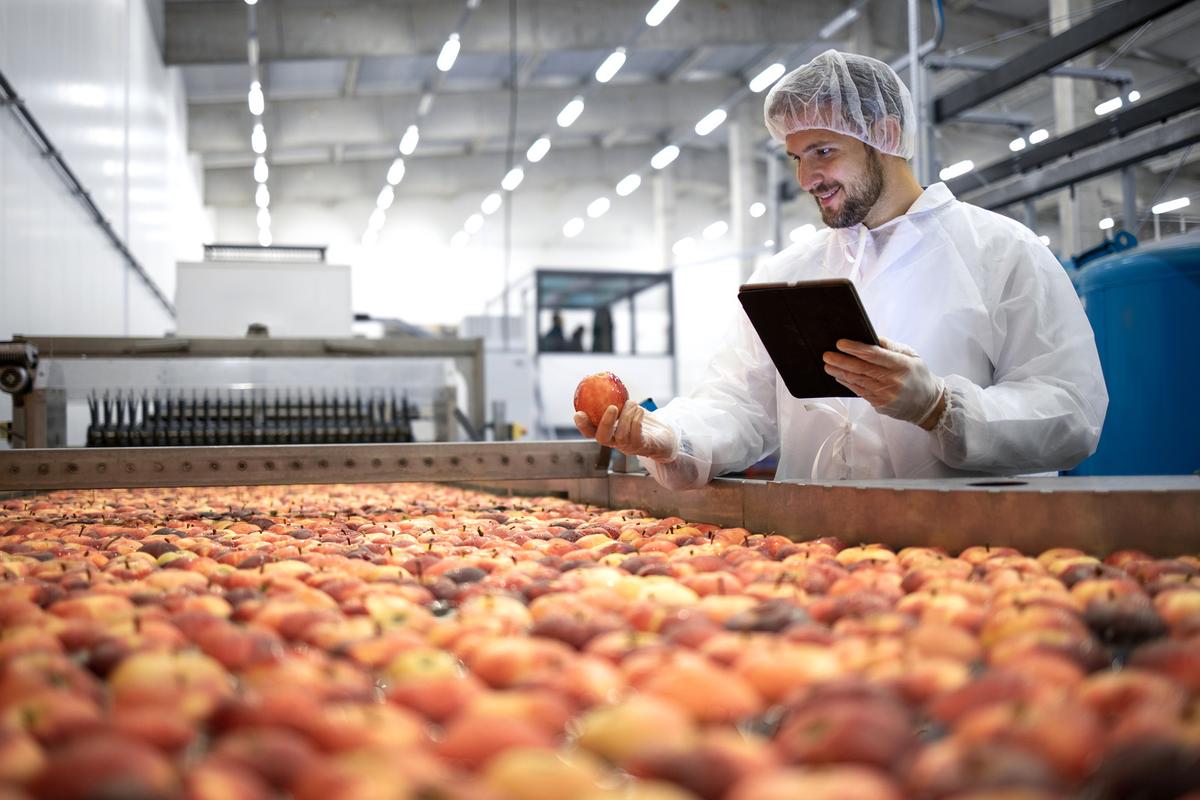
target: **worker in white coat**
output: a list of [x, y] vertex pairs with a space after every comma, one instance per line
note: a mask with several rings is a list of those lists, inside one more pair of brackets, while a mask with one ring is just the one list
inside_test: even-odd
[[651, 475], [668, 488], [697, 488], [721, 473], [743, 469], [779, 449], [778, 479], [849, 479], [928, 478], [1036, 473], [1069, 469], [1095, 451], [1107, 406], [1107, 395], [1092, 331], [1066, 272], [1033, 232], [1014, 220], [957, 200], [942, 182], [922, 189], [909, 167], [916, 137], [910, 93], [890, 67], [874, 59], [830, 50], [780, 79], [765, 99], [765, 120], [772, 137], [785, 144], [801, 187], [812, 195], [827, 227], [765, 261], [748, 281], [760, 284], [846, 277], [854, 283], [883, 347], [844, 340], [824, 356], [826, 371], [855, 393], [856, 398], [797, 399], [790, 395], [747, 317], [740, 310], [728, 340], [696, 390], [651, 414], [632, 403], [609, 409], [596, 427], [579, 413], [574, 420], [583, 434], [641, 458]]

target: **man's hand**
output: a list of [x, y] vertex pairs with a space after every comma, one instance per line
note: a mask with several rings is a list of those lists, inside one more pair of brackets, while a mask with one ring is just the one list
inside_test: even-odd
[[621, 410], [612, 404], [606, 409], [598, 425], [593, 427], [585, 412], [575, 412], [574, 422], [583, 435], [631, 456], [645, 456], [658, 461], [668, 461], [674, 458], [677, 448], [676, 437], [672, 430], [630, 399]]
[[842, 339], [837, 342], [838, 352], [824, 353], [825, 370], [841, 384], [869, 402], [880, 413], [918, 425], [930, 431], [936, 424], [944, 404], [944, 381], [931, 373], [923, 360], [909, 347], [880, 338], [882, 347]]

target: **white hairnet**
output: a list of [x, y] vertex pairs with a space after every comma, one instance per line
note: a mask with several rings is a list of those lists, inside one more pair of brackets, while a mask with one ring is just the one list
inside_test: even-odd
[[764, 106], [765, 123], [773, 138], [782, 142], [790, 133], [810, 129], [825, 129], [851, 136], [885, 153], [908, 159], [914, 156], [916, 136], [913, 106], [909, 91], [889, 65], [867, 56], [843, 53], [830, 49], [781, 78], [768, 93]]

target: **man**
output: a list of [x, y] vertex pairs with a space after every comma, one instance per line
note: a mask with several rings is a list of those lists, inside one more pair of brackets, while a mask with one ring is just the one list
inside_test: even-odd
[[779, 80], [765, 99], [765, 120], [773, 138], [785, 143], [801, 187], [812, 195], [828, 228], [765, 261], [750, 279], [751, 284], [845, 277], [854, 282], [884, 347], [840, 340], [837, 352], [825, 353], [826, 370], [858, 397], [802, 400], [790, 396], [747, 318], [740, 311], [727, 346], [714, 358], [700, 387], [651, 415], [630, 402], [624, 409], [610, 407], [596, 428], [578, 414], [574, 420], [583, 434], [640, 457], [651, 474], [667, 488], [697, 488], [721, 473], [745, 468], [780, 448], [779, 479], [852, 479], [942, 477], [1044, 472], [1070, 468], [1095, 451], [1108, 400], [1091, 329], [1065, 271], [1031, 231], [1009, 218], [957, 201], [943, 183], [921, 189], [909, 166], [916, 139], [910, 94], [890, 67], [874, 59], [830, 50]]

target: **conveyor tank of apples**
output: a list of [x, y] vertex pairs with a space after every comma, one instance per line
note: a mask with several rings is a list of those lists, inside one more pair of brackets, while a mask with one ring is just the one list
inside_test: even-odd
[[0, 607], [0, 784], [33, 797], [84, 798], [109, 790], [141, 797], [352, 797], [387, 786], [397, 797], [528, 798], [948, 798], [1004, 788], [1030, 798], [1180, 797], [1200, 786], [1200, 485], [1198, 477], [800, 483], [718, 480], [699, 492], [669, 493], [644, 475], [612, 472], [609, 452], [590, 441], [0, 450]]

